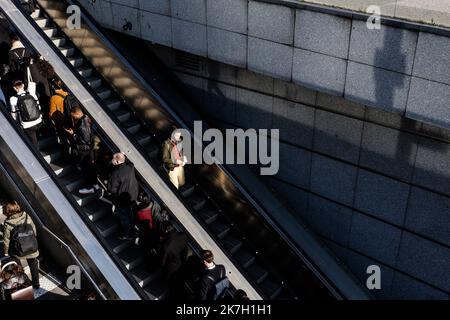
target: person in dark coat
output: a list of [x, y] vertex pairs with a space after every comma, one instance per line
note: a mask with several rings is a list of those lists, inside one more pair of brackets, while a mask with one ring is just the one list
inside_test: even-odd
[[214, 258], [213, 253], [209, 250], [203, 250], [201, 255], [203, 262], [205, 268], [200, 279], [198, 288], [197, 297], [200, 300], [212, 300], [214, 292], [214, 285], [221, 279], [226, 276], [226, 271], [224, 265], [216, 265], [214, 262]]
[[166, 221], [163, 226], [163, 230], [161, 252], [162, 256], [161, 261], [161, 265], [168, 279], [171, 279], [172, 277], [180, 268], [186, 261], [188, 257], [189, 249], [188, 244], [188, 240], [185, 234], [175, 230], [170, 222]]
[[134, 221], [133, 214], [139, 192], [139, 185], [136, 176], [134, 165], [130, 163], [126, 163], [126, 156], [122, 153], [117, 153], [113, 155], [112, 162], [114, 168], [109, 177], [107, 187], [108, 191], [112, 194], [115, 211], [118, 215], [123, 229], [123, 234], [119, 239], [128, 240], [134, 240]]
[[28, 86], [27, 67], [29, 67], [31, 56], [30, 52], [25, 47], [18, 36], [14, 35], [12, 38], [12, 43], [11, 48], [9, 52], [9, 66], [11, 74], [11, 78], [14, 80], [19, 80], [23, 82], [26, 88]]

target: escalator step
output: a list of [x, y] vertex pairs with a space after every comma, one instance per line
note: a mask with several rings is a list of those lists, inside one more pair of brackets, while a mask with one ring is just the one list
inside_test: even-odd
[[89, 67], [85, 66], [84, 66], [77, 68], [78, 73], [85, 78], [87, 78], [91, 76], [93, 72], [93, 69]]
[[103, 237], [107, 237], [112, 234], [119, 229], [119, 223], [118, 218], [114, 215], [109, 215], [95, 222], [95, 224], [97, 228]]
[[57, 141], [54, 136], [47, 136], [39, 139], [38, 143], [39, 145], [39, 149], [43, 149], [51, 146], [52, 145], [57, 143]]
[[111, 96], [111, 90], [106, 87], [102, 87], [104, 86], [100, 87], [95, 90], [97, 95], [103, 100], [104, 100]]
[[251, 278], [257, 282], [258, 284], [265, 280], [267, 278], [268, 274], [267, 270], [266, 270], [257, 263], [253, 263], [250, 267], [247, 268], [247, 271]]
[[228, 236], [224, 237], [222, 241], [221, 241], [226, 248], [232, 253], [234, 253], [238, 251], [242, 246], [242, 241], [231, 235], [226, 235]]
[[264, 280], [260, 285], [261, 288], [270, 300], [276, 299], [277, 297], [281, 292], [283, 288], [282, 286], [274, 281], [269, 277]]
[[55, 162], [55, 161], [59, 160], [62, 156], [62, 154], [60, 148], [58, 144], [54, 144], [39, 150], [41, 151], [40, 152], [43, 157], [47, 163]]
[[206, 198], [197, 194], [193, 194], [186, 198], [188, 202], [192, 207], [194, 210], [198, 211], [202, 209], [205, 206], [206, 202]]
[[68, 58], [74, 55], [75, 51], [75, 48], [72, 46], [58, 46], [61, 52], [64, 56]]
[[101, 78], [95, 76], [91, 76], [86, 78], [85, 79], [90, 87], [93, 89], [96, 89], [100, 87], [102, 83], [102, 82]]
[[31, 15], [32, 18], [34, 19], [38, 18], [41, 14], [41, 10], [40, 9], [36, 9]]
[[247, 268], [255, 261], [256, 257], [255, 255], [245, 249], [241, 248], [241, 249], [237, 251], [234, 255], [234, 257], [238, 263], [244, 267], [245, 268]]
[[157, 146], [152, 142], [148, 142], [147, 144], [143, 146], [144, 149], [146, 153], [149, 157], [153, 159], [157, 157], [159, 151], [158, 146]]
[[42, 28], [42, 29], [47, 36], [51, 38], [52, 37], [56, 36], [57, 34], [57, 29], [54, 27], [46, 27]]
[[146, 286], [157, 277], [160, 276], [160, 272], [156, 271], [152, 273], [153, 272], [149, 272], [148, 267], [144, 264], [142, 264], [142, 265], [134, 269], [132, 272], [133, 277], [138, 284], [142, 288]]
[[180, 188], [180, 193], [181, 191], [182, 196], [186, 198], [192, 195], [194, 191], [195, 187], [191, 184], [187, 183], [185, 185]]
[[56, 37], [51, 37], [51, 41], [58, 47], [59, 47], [63, 46], [66, 42], [66, 38], [65, 37], [55, 36]]
[[78, 190], [74, 190], [76, 191], [72, 192], [72, 195], [77, 203], [82, 207], [87, 205], [94, 200], [98, 198], [98, 194], [88, 194], [82, 195], [78, 193]]
[[62, 177], [61, 176], [60, 182], [67, 188], [69, 192], [74, 192], [78, 188], [82, 187], [84, 183], [84, 180], [82, 176], [79, 171], [75, 170], [75, 171]]
[[137, 120], [133, 119], [129, 119], [129, 120], [125, 122], [122, 124], [127, 130], [128, 131], [133, 134], [138, 132], [141, 127], [141, 125]]
[[118, 254], [130, 247], [133, 243], [131, 241], [123, 240], [119, 239], [119, 233], [117, 232], [110, 235], [106, 238], [106, 240], [108, 244], [112, 249], [114, 253]]
[[135, 138], [141, 146], [146, 145], [152, 138], [152, 137], [149, 133], [144, 130], [140, 130], [136, 135], [135, 133]]
[[34, 18], [34, 19], [36, 23], [37, 23], [39, 27], [43, 28], [47, 26], [49, 22], [49, 19], [44, 17], [38, 17]]
[[198, 211], [199, 216], [206, 222], [204, 223], [210, 224], [216, 220], [218, 216], [218, 212], [210, 208], [203, 208], [203, 209]]
[[76, 56], [71, 56], [73, 57], [69, 57], [68, 60], [70, 63], [71, 64], [75, 67], [80, 67], [83, 63], [84, 59], [82, 57]]
[[166, 280], [162, 276], [158, 276], [145, 287], [144, 286], [144, 291], [146, 292], [150, 299], [155, 300], [162, 300], [167, 297], [168, 293], [168, 284]]
[[128, 270], [132, 270], [137, 267], [141, 264], [143, 263], [144, 259], [142, 252], [136, 247], [134, 246], [130, 246], [130, 248], [118, 254], [119, 257], [125, 266]]
[[61, 178], [68, 174], [73, 172], [75, 169], [75, 165], [66, 163], [67, 162], [62, 162], [60, 160], [49, 164], [55, 174], [60, 178]]
[[107, 215], [112, 214], [112, 205], [100, 199], [96, 199], [88, 204], [84, 208], [85, 213], [87, 214], [90, 220], [94, 222], [99, 220]]
[[225, 224], [218, 220], [217, 220], [210, 224], [209, 229], [211, 230], [212, 234], [217, 236], [217, 237], [221, 239], [225, 237], [228, 233], [230, 230], [229, 226]]
[[131, 113], [125, 108], [120, 108], [116, 110], [115, 109], [114, 114], [121, 123], [125, 122], [129, 120], [131, 116]]

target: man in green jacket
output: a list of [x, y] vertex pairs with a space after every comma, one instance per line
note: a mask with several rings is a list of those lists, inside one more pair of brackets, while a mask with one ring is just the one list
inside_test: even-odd
[[185, 184], [185, 179], [184, 166], [187, 162], [186, 157], [183, 156], [183, 150], [182, 139], [180, 130], [174, 130], [172, 134], [170, 139], [168, 139], [164, 142], [162, 150], [164, 167], [168, 173], [170, 180], [178, 190], [181, 187]]

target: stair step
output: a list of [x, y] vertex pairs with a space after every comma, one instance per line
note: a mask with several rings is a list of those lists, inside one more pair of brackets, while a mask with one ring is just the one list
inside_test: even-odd
[[87, 78], [91, 76], [93, 72], [93, 69], [89, 67], [85, 66], [84, 66], [77, 68], [78, 73], [85, 78]]
[[104, 99], [104, 101], [107, 107], [112, 111], [116, 111], [121, 105], [121, 101], [119, 99], [115, 98], [107, 98], [109, 99]]
[[132, 270], [141, 264], [144, 260], [144, 256], [140, 250], [136, 247], [132, 246], [129, 249], [124, 251], [119, 254], [120, 259], [128, 270]]
[[86, 206], [87, 205], [94, 200], [98, 198], [98, 194], [97, 193], [91, 194], [86, 194], [82, 195], [78, 193], [78, 190], [74, 190], [76, 191], [71, 193], [77, 203], [82, 207]]
[[41, 154], [47, 163], [49, 163], [54, 162], [58, 160], [62, 157], [62, 153], [58, 144], [54, 144], [39, 150], [41, 153]]
[[158, 276], [161, 276], [160, 271], [150, 272], [148, 267], [144, 264], [142, 264], [142, 265], [134, 269], [132, 272], [133, 277], [138, 284], [142, 288], [146, 286], [153, 280]]
[[222, 239], [227, 235], [230, 230], [229, 226], [222, 222], [218, 220], [217, 220], [210, 224], [210, 225], [208, 229], [211, 230], [212, 234], [217, 236], [218, 238]]
[[253, 280], [254, 279], [258, 284], [260, 283], [266, 279], [268, 275], [268, 271], [266, 270], [257, 263], [253, 263], [248, 269], [247, 267], [247, 272]]
[[243, 243], [237, 238], [231, 235], [227, 235], [227, 236], [223, 238], [221, 242], [222, 242], [225, 247], [232, 253], [234, 253], [236, 252], [242, 247]]
[[95, 224], [97, 228], [103, 237], [107, 237], [112, 234], [120, 228], [118, 227], [120, 227], [118, 218], [114, 215], [109, 215], [95, 222]]
[[71, 173], [75, 170], [75, 165], [66, 163], [67, 162], [54, 161], [56, 162], [50, 163], [50, 166], [55, 174], [60, 178], [61, 178]]
[[111, 90], [106, 87], [100, 87], [96, 89], [96, 92], [99, 97], [104, 100], [105, 99], [107, 99], [111, 94], [112, 93]]
[[42, 28], [42, 29], [47, 36], [51, 38], [52, 37], [56, 36], [57, 34], [57, 28], [53, 27], [46, 27]]
[[136, 135], [135, 133], [135, 138], [141, 146], [146, 145], [152, 138], [152, 137], [149, 133], [144, 130], [140, 130]]
[[133, 119], [129, 119], [129, 120], [125, 122], [122, 124], [127, 130], [128, 131], [132, 134], [134, 134], [138, 132], [141, 127], [141, 125], [137, 120]]
[[56, 36], [51, 38], [52, 42], [58, 47], [59, 47], [63, 46], [66, 42], [66, 38], [64, 37], [63, 37]]
[[234, 254], [234, 258], [235, 258], [237, 262], [245, 268], [247, 268], [255, 261], [256, 257], [256, 256], [247, 250], [242, 248]]
[[84, 208], [85, 213], [87, 214], [90, 220], [94, 222], [99, 220], [107, 215], [112, 214], [112, 205], [100, 199], [96, 199], [88, 204]]
[[269, 300], [272, 300], [276, 298], [281, 292], [283, 288], [281, 285], [275, 282], [271, 279], [267, 277], [260, 285], [260, 286], [263, 291], [267, 296]]
[[39, 27], [43, 28], [47, 26], [50, 20], [44, 17], [35, 17], [37, 18], [33, 18]]
[[195, 188], [194, 185], [187, 183], [182, 187], [181, 186], [180, 191], [182, 195], [182, 196], [186, 198], [192, 195], [194, 191]]
[[158, 146], [156, 145], [152, 142], [148, 142], [147, 144], [143, 146], [143, 148], [148, 156], [149, 156], [149, 158], [153, 159], [157, 157], [159, 150]]
[[203, 208], [203, 209], [198, 211], [199, 216], [200, 216], [205, 223], [210, 224], [215, 221], [218, 217], [218, 213], [216, 210], [209, 208]]
[[205, 197], [199, 195], [194, 193], [195, 194], [193, 194], [186, 198], [188, 202], [193, 208], [194, 210], [198, 211], [200, 210], [205, 206], [206, 202], [206, 201]]
[[131, 241], [123, 240], [119, 239], [120, 234], [116, 232], [110, 235], [106, 238], [106, 240], [108, 244], [112, 249], [114, 253], [118, 254], [130, 247], [133, 243]]
[[38, 142], [39, 146], [39, 149], [43, 149], [49, 147], [54, 144], [57, 144], [57, 142], [54, 136], [48, 136], [46, 137], [40, 138]]
[[36, 9], [31, 15], [31, 17], [34, 19], [38, 19], [36, 18], [40, 17], [41, 13], [41, 10], [40, 9]]

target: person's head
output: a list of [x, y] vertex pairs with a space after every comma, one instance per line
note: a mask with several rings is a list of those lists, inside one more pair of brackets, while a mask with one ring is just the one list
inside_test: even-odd
[[22, 210], [20, 206], [17, 202], [18, 201], [9, 201], [5, 203], [3, 207], [3, 214], [8, 218], [14, 215], [22, 212]]
[[209, 250], [203, 250], [201, 253], [201, 257], [203, 262], [206, 268], [207, 267], [212, 267], [214, 264], [214, 257], [213, 253]]
[[182, 140], [182, 134], [180, 129], [176, 129], [172, 131], [171, 137], [172, 141], [178, 142]]
[[58, 78], [53, 78], [51, 81], [51, 83], [53, 90], [60, 90], [62, 89], [64, 84], [63, 84], [62, 80], [61, 80]]
[[17, 93], [21, 91], [24, 91], [25, 87], [24, 83], [20, 80], [17, 80], [13, 82], [13, 87], [14, 89]]
[[125, 163], [126, 159], [125, 155], [121, 152], [117, 153], [116, 153], [113, 155], [111, 163], [115, 166], [120, 165], [124, 163]]
[[234, 295], [235, 300], [242, 301], [250, 300], [247, 295], [245, 291], [241, 289], [240, 289], [236, 290], [236, 291]]
[[3, 263], [1, 267], [1, 278], [4, 280], [8, 280], [10, 279], [18, 276], [24, 272], [22, 266], [13, 260], [10, 260], [10, 261]]
[[148, 194], [144, 192], [141, 192], [138, 197], [138, 199], [140, 207], [145, 208], [149, 206], [151, 201], [150, 202], [150, 198]]
[[20, 39], [18, 35], [16, 34], [14, 34], [11, 38], [11, 43], [14, 44], [16, 42], [20, 42]]
[[81, 107], [79, 106], [75, 106], [71, 111], [71, 116], [74, 120], [78, 120], [82, 118], [84, 115], [84, 113]]

